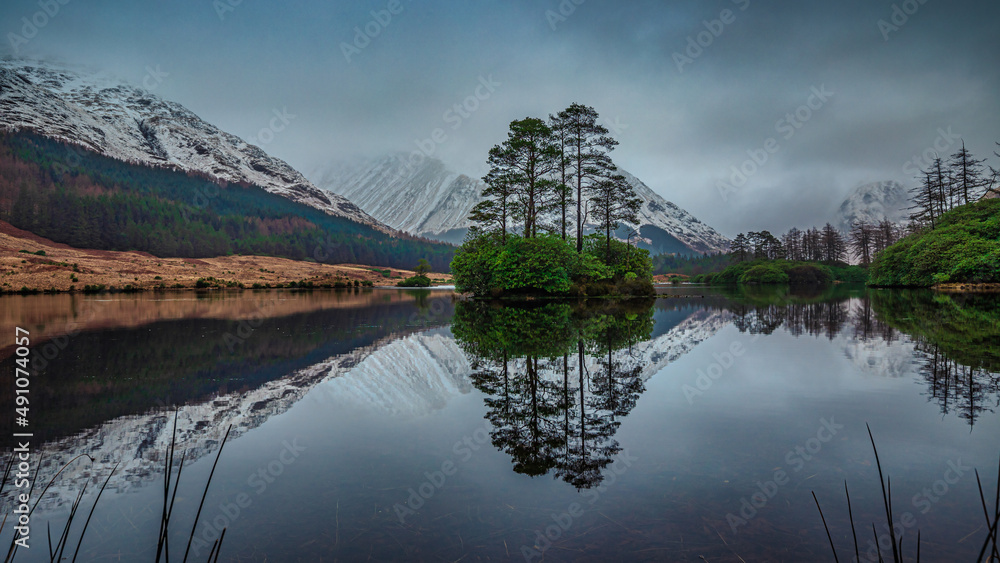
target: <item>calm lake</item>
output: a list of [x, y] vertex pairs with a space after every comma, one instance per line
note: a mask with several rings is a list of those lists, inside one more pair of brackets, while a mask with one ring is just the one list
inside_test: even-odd
[[[164, 475], [176, 420], [173, 478], [185, 458], [169, 532], [171, 557], [181, 561], [219, 447], [231, 426], [197, 524], [189, 560], [204, 561], [225, 527], [220, 561], [833, 561], [812, 491], [819, 499], [842, 561], [855, 556], [844, 483], [848, 484], [862, 561], [876, 554], [872, 523], [890, 551], [878, 470], [866, 423], [874, 435], [883, 471], [891, 480], [894, 516], [912, 561], [919, 528], [923, 561], [973, 561], [987, 536], [974, 468], [978, 468], [991, 507], [1000, 455], [1000, 296], [838, 287], [803, 294], [782, 289], [726, 290], [681, 286], [662, 289], [658, 299], [624, 304], [535, 302], [506, 306], [458, 301], [450, 291], [375, 290], [0, 296], [3, 462], [10, 458], [17, 432], [31, 432], [32, 472], [41, 456], [32, 503], [51, 480], [30, 521], [30, 548], [17, 550], [16, 561], [49, 561], [47, 526], [55, 544], [85, 483], [64, 556], [70, 560], [97, 493], [117, 464], [83, 537], [78, 561], [154, 561], [164, 498]], [[31, 334], [30, 425], [14, 426], [15, 326]], [[2, 490], [3, 513], [13, 515], [15, 490], [11, 479]], [[0, 536], [5, 550], [13, 534], [10, 517]]]

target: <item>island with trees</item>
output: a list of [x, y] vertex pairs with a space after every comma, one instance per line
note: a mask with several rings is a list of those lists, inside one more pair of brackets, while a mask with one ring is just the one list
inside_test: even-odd
[[[471, 211], [470, 218], [474, 224], [451, 265], [457, 290], [478, 297], [528, 297], [649, 296], [654, 294], [650, 253], [619, 240], [613, 235], [619, 227], [636, 223], [641, 201], [608, 155], [619, 144], [598, 121], [598, 114], [593, 108], [575, 103], [547, 120], [531, 117], [511, 122], [507, 140], [489, 150], [489, 171], [484, 178], [483, 200]], [[584, 234], [589, 225], [596, 225], [596, 233]]]

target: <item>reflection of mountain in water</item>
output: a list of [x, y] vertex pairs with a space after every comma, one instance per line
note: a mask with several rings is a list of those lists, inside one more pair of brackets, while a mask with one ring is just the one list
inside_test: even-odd
[[[359, 310], [314, 312], [304, 315], [321, 315], [310, 323], [294, 318], [266, 319], [259, 328], [275, 346], [284, 340], [279, 334], [304, 336], [290, 329], [303, 330], [305, 326], [354, 327], [349, 336], [333, 331], [335, 340], [301, 349], [286, 341], [284, 345], [297, 356], [279, 365], [307, 362], [255, 386], [217, 390], [204, 399], [200, 390], [178, 408], [177, 451], [187, 450], [187, 464], [216, 450], [228, 425], [233, 424], [231, 439], [265, 423], [270, 417], [284, 412], [311, 391], [319, 398], [390, 415], [419, 416], [443, 407], [452, 397], [472, 391], [472, 361], [446, 329], [432, 329], [406, 335], [406, 324], [428, 326], [445, 323], [451, 316], [450, 305], [425, 304], [422, 310], [414, 302], [397, 302], [381, 306], [371, 303]], [[70, 504], [86, 478], [99, 486], [117, 461], [124, 461], [107, 487], [121, 493], [157, 480], [162, 475], [164, 458], [171, 439], [173, 411], [160, 410], [116, 417], [36, 447], [45, 460], [37, 481], [46, 484], [66, 462], [83, 453], [95, 457], [95, 464], [80, 459], [60, 475], [44, 498], [39, 510], [63, 509]], [[635, 342], [629, 351], [629, 366], [642, 366], [638, 376], [642, 381], [726, 325], [728, 314], [691, 308], [674, 321], [674, 327], [650, 341]], [[595, 374], [594, 381], [600, 383], [601, 359], [588, 356], [583, 371]], [[238, 363], [249, 371], [258, 359], [255, 346], [249, 346]], [[141, 350], [157, 355], [162, 345], [149, 341]], [[324, 354], [333, 349], [329, 357], [313, 360], [317, 354]], [[189, 329], [187, 339], [202, 339]], [[389, 334], [392, 326], [403, 334]], [[155, 335], [158, 330], [140, 332]], [[569, 365], [578, 366], [573, 357]]]
[[[217, 448], [228, 425], [233, 424], [232, 438], [264, 423], [269, 417], [287, 410], [319, 382], [342, 374], [401, 334], [446, 323], [452, 307], [448, 296], [432, 299], [394, 294], [378, 294], [347, 307], [340, 306], [252, 322], [218, 319], [193, 319], [156, 323], [134, 331], [85, 332], [72, 338], [62, 353], [34, 376], [32, 390], [40, 421], [49, 424], [35, 431], [35, 449], [44, 459], [37, 482], [46, 483], [69, 460], [84, 453], [96, 458], [95, 465], [81, 459], [61, 475], [44, 498], [42, 508], [64, 506], [82, 483], [80, 477], [101, 481], [119, 459], [123, 462], [108, 488], [123, 492], [163, 471], [163, 456], [171, 440], [172, 416], [162, 407], [178, 405], [178, 451], [187, 450], [189, 463]], [[337, 303], [336, 294], [326, 294]]]
[[420, 416], [444, 407], [451, 398], [471, 391], [468, 375], [471, 371], [469, 361], [450, 335], [445, 332], [430, 331], [392, 341], [361, 361], [341, 377], [328, 380], [315, 391], [322, 394], [323, 399], [332, 403], [359, 406], [373, 412], [399, 416]]

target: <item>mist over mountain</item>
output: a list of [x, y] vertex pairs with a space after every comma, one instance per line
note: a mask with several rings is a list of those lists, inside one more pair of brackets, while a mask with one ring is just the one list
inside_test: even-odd
[[836, 225], [843, 231], [848, 231], [855, 222], [862, 221], [870, 223], [877, 223], [886, 218], [895, 223], [905, 221], [908, 217], [910, 204], [908, 190], [900, 183], [893, 181], [882, 181], [861, 185], [852, 190], [838, 208]]

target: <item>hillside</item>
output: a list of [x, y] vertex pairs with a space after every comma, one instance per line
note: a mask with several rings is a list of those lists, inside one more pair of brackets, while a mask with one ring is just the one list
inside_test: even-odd
[[340, 217], [254, 186], [220, 185], [203, 176], [124, 162], [77, 148], [73, 168], [67, 170], [62, 164], [67, 144], [29, 133], [0, 133], [0, 218], [23, 230], [75, 247], [119, 251], [143, 251], [159, 257], [206, 258], [231, 254], [264, 255], [328, 263], [364, 263], [409, 269], [421, 258], [428, 259], [436, 271], [446, 271], [454, 249], [400, 233], [396, 236], [344, 217]]
[[[482, 181], [450, 170], [439, 160], [430, 157], [411, 164], [406, 154], [394, 154], [371, 160], [348, 164], [332, 163], [309, 174], [318, 186], [356, 202], [364, 210], [388, 226], [419, 236], [460, 244], [471, 224], [468, 219], [469, 212], [481, 199]], [[619, 170], [633, 187], [643, 203], [639, 213], [641, 234], [640, 245], [654, 253], [710, 253], [727, 251], [729, 240], [689, 213], [658, 195], [636, 177], [623, 170]], [[631, 229], [623, 228], [619, 235], [624, 240]]]
[[[67, 167], [74, 168], [78, 148], [124, 162], [199, 174], [219, 182], [259, 186], [266, 191], [315, 208], [333, 216], [345, 218], [389, 232], [387, 228], [346, 199], [320, 190], [285, 162], [269, 155], [259, 148], [206, 122], [182, 105], [162, 99], [145, 90], [105, 75], [43, 62], [23, 60], [0, 60], [0, 132], [30, 132], [70, 144], [58, 158]], [[281, 115], [277, 123], [282, 129], [290, 118]]]
[[936, 227], [910, 235], [877, 255], [870, 268], [870, 286], [889, 286], [929, 287], [938, 284], [971, 283], [975, 284], [1000, 283], [1000, 199], [985, 199], [978, 202], [958, 207], [939, 217]]

